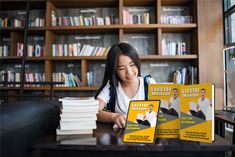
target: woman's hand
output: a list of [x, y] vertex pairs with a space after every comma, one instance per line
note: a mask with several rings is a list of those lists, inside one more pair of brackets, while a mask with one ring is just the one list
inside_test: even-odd
[[124, 128], [125, 126], [126, 117], [122, 115], [117, 113], [113, 113], [112, 118], [113, 122], [118, 125], [119, 128]]

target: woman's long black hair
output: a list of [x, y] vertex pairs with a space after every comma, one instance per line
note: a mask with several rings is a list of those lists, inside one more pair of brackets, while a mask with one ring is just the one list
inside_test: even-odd
[[113, 112], [114, 112], [117, 94], [116, 90], [118, 86], [118, 81], [121, 81], [116, 72], [117, 70], [118, 62], [118, 58], [121, 54], [129, 57], [134, 63], [137, 67], [138, 71], [138, 76], [140, 76], [140, 61], [137, 52], [134, 47], [127, 43], [117, 43], [119, 44], [114, 44], [110, 49], [107, 56], [106, 62], [105, 71], [103, 79], [103, 82], [101, 86], [97, 92], [95, 96], [95, 98], [96, 98], [106, 85], [109, 80], [110, 88], [110, 99], [108, 104], [107, 105], [107, 109], [112, 111]]

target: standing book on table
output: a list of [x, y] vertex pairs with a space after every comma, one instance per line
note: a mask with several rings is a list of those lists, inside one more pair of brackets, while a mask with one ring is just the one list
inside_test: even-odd
[[126, 124], [124, 133], [123, 142], [138, 143], [154, 143], [155, 139], [155, 134], [157, 123], [159, 107], [160, 107], [160, 102], [159, 100], [145, 101], [140, 100], [130, 101], [129, 107]]
[[181, 102], [180, 111], [181, 109], [180, 124], [181, 128], [180, 133], [180, 139], [184, 140], [197, 141], [211, 143], [214, 139], [214, 85], [212, 84], [198, 84], [194, 85], [186, 85], [181, 87]]
[[158, 120], [158, 125], [156, 135], [157, 138], [179, 138], [180, 128], [180, 85], [178, 84], [149, 84], [148, 89], [148, 96], [149, 100], [160, 100], [161, 102]]

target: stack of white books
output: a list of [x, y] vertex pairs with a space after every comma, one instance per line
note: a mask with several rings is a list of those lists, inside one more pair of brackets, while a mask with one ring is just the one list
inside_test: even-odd
[[96, 123], [99, 104], [97, 100], [96, 101], [93, 97], [79, 98], [70, 97], [66, 97], [58, 100], [62, 102], [62, 107], [60, 117], [60, 125], [57, 129], [56, 131], [57, 135], [67, 135], [86, 134], [92, 134], [93, 129], [96, 129]]

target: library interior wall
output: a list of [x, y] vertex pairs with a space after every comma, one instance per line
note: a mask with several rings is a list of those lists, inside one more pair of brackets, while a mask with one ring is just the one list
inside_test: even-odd
[[199, 76], [199, 82], [202, 83], [211, 82], [215, 84], [215, 92], [216, 90], [215, 99], [216, 109], [222, 109], [224, 101], [223, 100], [223, 52], [223, 44], [224, 46], [223, 37], [223, 8], [221, 0], [198, 0], [198, 34], [199, 64], [200, 73]]

